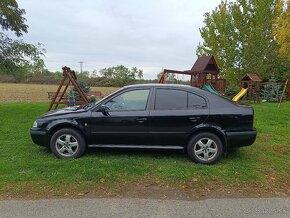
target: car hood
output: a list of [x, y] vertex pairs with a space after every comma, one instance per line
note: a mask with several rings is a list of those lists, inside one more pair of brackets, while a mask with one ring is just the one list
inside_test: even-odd
[[74, 107], [69, 107], [61, 109], [50, 111], [42, 115], [40, 118], [43, 118], [53, 116], [68, 114], [73, 113], [77, 113], [85, 111], [83, 108], [84, 107], [78, 106], [72, 106]]

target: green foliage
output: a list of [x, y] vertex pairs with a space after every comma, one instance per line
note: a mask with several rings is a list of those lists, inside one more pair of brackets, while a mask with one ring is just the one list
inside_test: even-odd
[[58, 81], [60, 81], [62, 79], [63, 75], [63, 73], [59, 71], [57, 71], [53, 73], [53, 78]]
[[97, 102], [97, 100], [96, 96], [93, 95], [89, 97], [89, 102], [92, 103]]
[[239, 91], [239, 87], [237, 86], [228, 86], [225, 90], [225, 96], [230, 99], [232, 99]]
[[119, 65], [115, 67], [111, 67], [102, 69], [99, 71], [101, 75], [106, 81], [106, 86], [115, 86], [119, 87], [134, 83], [135, 82], [136, 82], [138, 78], [139, 80], [143, 78], [143, 71], [135, 67], [134, 67], [131, 69], [129, 69], [122, 65]]
[[282, 94], [281, 85], [276, 83], [276, 82], [275, 78], [272, 77], [269, 81], [265, 83], [264, 87], [261, 92], [262, 98], [264, 100], [271, 102], [278, 102]]
[[[14, 76], [18, 80], [25, 78], [25, 72], [29, 73], [32, 71], [43, 70], [44, 66], [43, 60], [41, 59], [45, 52], [45, 50], [41, 48], [41, 44], [39, 43], [36, 45], [26, 43], [22, 40], [14, 40], [9, 37], [3, 33], [0, 33], [0, 73]], [[25, 23], [26, 19], [22, 16], [25, 14], [25, 10], [18, 8], [18, 3], [14, 0], [2, 0], [0, 3], [0, 25], [3, 31], [13, 31], [18, 38], [28, 31], [28, 27]]]
[[26, 73], [35, 72], [43, 70], [44, 66], [44, 61], [43, 63], [42, 57], [44, 54], [45, 50], [41, 48], [41, 44], [34, 45], [23, 42], [23, 40], [14, 40], [8, 37], [4, 34], [0, 32], [0, 60], [1, 58], [0, 67], [0, 74], [6, 74], [14, 76], [17, 79], [24, 78]]
[[83, 80], [87, 81], [88, 80], [90, 76], [90, 72], [88, 71], [84, 71], [81, 73], [77, 71], [75, 72], [78, 80]]
[[[84, 80], [81, 80], [77, 81], [80, 87], [83, 91], [84, 93], [88, 93], [89, 92], [91, 88], [89, 84]], [[79, 93], [78, 92], [75, 88], [76, 87], [70, 87], [68, 93], [69, 98], [73, 98], [72, 99], [80, 97]]]
[[223, 2], [214, 10], [210, 13], [205, 13], [204, 24], [206, 25], [199, 30], [204, 42], [198, 46], [197, 53], [198, 56], [212, 54], [214, 55], [221, 70], [222, 74], [231, 85], [237, 85], [241, 77], [248, 72], [254, 73], [264, 78], [268, 78], [273, 75], [278, 78], [287, 78], [290, 74], [290, 67], [289, 62], [287, 62], [278, 55], [278, 46], [272, 32], [272, 23], [277, 16], [279, 11], [275, 9], [276, 0], [238, 0], [235, 2]]
[[26, 34], [28, 31], [28, 27], [25, 23], [26, 19], [22, 16], [25, 14], [25, 10], [18, 7], [18, 4], [16, 0], [1, 0], [0, 3], [0, 25], [2, 29], [3, 30], [8, 31], [6, 30], [10, 30], [15, 33], [18, 37], [22, 35], [24, 31]]
[[283, 0], [279, 0], [276, 5], [276, 9], [280, 12], [276, 19], [274, 20], [273, 27], [273, 31], [279, 45], [279, 51], [280, 55], [289, 61], [290, 61], [290, 2], [289, 0], [285, 1], [285, 5]]

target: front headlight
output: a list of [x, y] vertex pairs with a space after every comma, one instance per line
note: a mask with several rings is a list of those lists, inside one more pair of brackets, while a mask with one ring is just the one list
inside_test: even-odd
[[36, 121], [34, 121], [33, 126], [33, 128], [37, 128], [37, 126], [38, 126]]

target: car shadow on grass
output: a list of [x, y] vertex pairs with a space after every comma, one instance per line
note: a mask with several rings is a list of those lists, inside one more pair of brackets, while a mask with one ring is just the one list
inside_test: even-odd
[[[155, 149], [125, 148], [87, 148], [86, 152], [83, 157], [112, 157], [124, 158], [128, 157], [141, 158], [166, 159], [166, 158], [173, 159], [182, 159], [190, 161], [187, 154], [185, 150], [171, 149]], [[229, 160], [230, 161], [243, 159], [247, 159], [245, 153], [241, 151], [241, 149], [236, 148], [234, 149], [229, 149], [227, 154], [223, 155], [222, 162]], [[44, 147], [40, 147], [37, 151], [39, 156], [53, 156], [53, 155], [50, 149]]]
[[110, 156], [127, 156], [146, 157], [183, 157], [187, 154], [182, 150], [175, 150], [155, 149], [143, 149], [123, 148], [88, 148], [85, 155], [88, 156], [97, 156], [101, 155]]
[[[88, 148], [86, 152], [85, 156], [89, 157], [98, 156], [107, 156], [124, 157], [128, 157], [128, 156], [132, 157], [159, 158], [170, 158], [189, 160], [187, 153], [183, 150], [165, 149], [136, 149], [128, 148]], [[245, 157], [244, 153], [239, 150], [241, 149], [230, 149], [226, 155], [224, 155], [222, 159], [227, 160], [244, 159]]]

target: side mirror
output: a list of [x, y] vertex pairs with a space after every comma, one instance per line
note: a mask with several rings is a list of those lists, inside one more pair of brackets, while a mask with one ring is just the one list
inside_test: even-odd
[[98, 109], [97, 111], [102, 112], [105, 116], [109, 116], [109, 111], [110, 111], [109, 107], [108, 107], [105, 105], [101, 105]]

